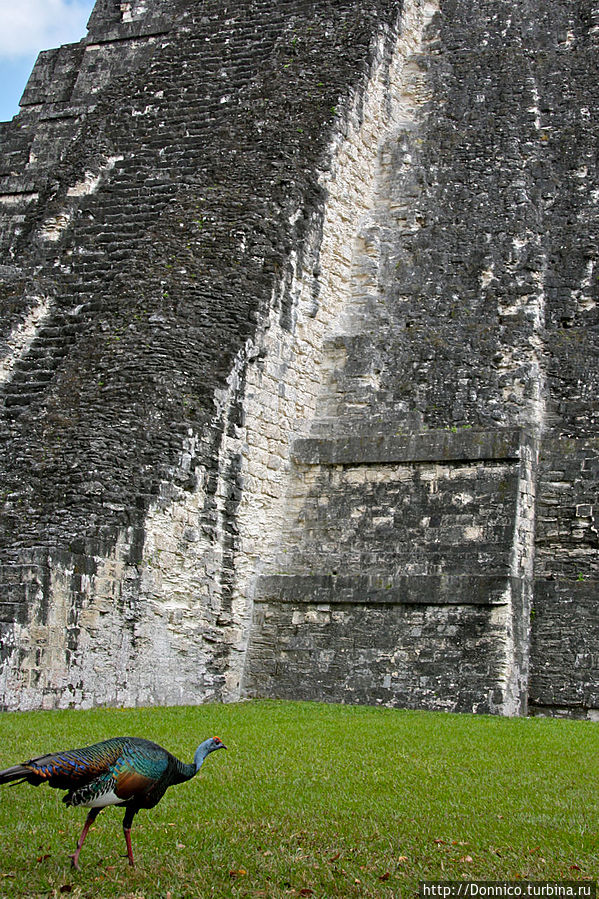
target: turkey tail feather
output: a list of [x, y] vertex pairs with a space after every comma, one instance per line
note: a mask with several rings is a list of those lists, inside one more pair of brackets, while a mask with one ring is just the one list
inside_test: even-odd
[[26, 779], [31, 773], [30, 769], [23, 765], [17, 765], [0, 771], [0, 783], [6, 783], [15, 782], [19, 783]]

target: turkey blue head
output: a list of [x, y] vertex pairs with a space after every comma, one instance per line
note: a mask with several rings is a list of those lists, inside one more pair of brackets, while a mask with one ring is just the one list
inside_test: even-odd
[[223, 742], [216, 736], [203, 741], [198, 747], [194, 755], [194, 762], [196, 769], [196, 774], [207, 755], [218, 749], [225, 749], [227, 748]]

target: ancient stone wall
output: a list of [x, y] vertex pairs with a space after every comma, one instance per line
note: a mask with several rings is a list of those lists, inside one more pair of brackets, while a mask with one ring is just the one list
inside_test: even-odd
[[[253, 421], [257, 437], [244, 437], [245, 397], [255, 379], [279, 377], [305, 317], [311, 326], [299, 341], [302, 358], [315, 358], [320, 329], [316, 283], [307, 298], [297, 292], [297, 272], [317, 267], [325, 194], [319, 179], [336, 158], [351, 107], [356, 115], [373, 66], [385, 66], [388, 36], [397, 25], [394, 4], [313, 4], [249, 2], [232, 6], [216, 3], [168, 5], [169, 32], [157, 35], [160, 4], [146, 4], [143, 16], [127, 22], [133, 10], [111, 2], [96, 8], [83, 59], [90, 55], [103, 87], [82, 97], [76, 112], [61, 92], [42, 104], [26, 107], [20, 117], [5, 127], [5, 258], [15, 262], [4, 267], [5, 380], [3, 390], [3, 691], [8, 707], [101, 702], [193, 702], [232, 694], [248, 609], [234, 592], [237, 554], [244, 538], [237, 520], [243, 497], [242, 472], [271, 505], [281, 491], [270, 475], [278, 453], [256, 453], [256, 439], [265, 440], [265, 421], [289, 443], [285, 416], [299, 420], [320, 379], [309, 366], [299, 365], [297, 396], [278, 416], [266, 382]], [[50, 142], [45, 165], [32, 151], [39, 130], [55, 119], [69, 123]], [[247, 468], [253, 451], [257, 470]], [[136, 50], [143, 32], [146, 50]]]
[[[596, 162], [597, 124], [592, 108], [596, 15], [587, 4], [478, 3], [442, 3], [407, 71], [404, 90], [417, 101], [381, 138], [376, 192], [369, 214], [358, 221], [352, 248], [352, 289], [332, 343], [311, 442], [298, 442], [293, 514], [282, 544], [289, 558], [261, 582], [248, 668], [249, 690], [309, 696], [477, 711], [523, 712], [527, 708], [587, 715], [596, 705], [596, 628], [593, 615], [597, 556], [592, 440], [596, 408], [592, 390], [597, 372], [595, 242], [597, 228]], [[479, 444], [489, 447], [516, 425], [523, 437], [511, 460], [490, 451], [473, 465]]]
[[429, 431], [419, 436], [373, 438], [372, 433], [331, 441], [311, 439], [296, 442], [298, 486], [303, 501], [282, 542], [287, 559], [279, 561], [286, 574], [261, 577], [248, 670], [248, 688], [293, 697], [385, 702], [406, 707], [433, 707], [451, 710], [521, 712], [526, 706], [527, 660], [518, 655], [527, 635], [516, 632], [529, 603], [530, 586], [525, 557], [529, 540], [518, 546], [513, 529], [526, 504], [535, 448], [520, 432]]
[[430, 0], [356, 2], [97, 0], [84, 41], [39, 55], [16, 120], [0, 125], [0, 355], [2, 516], [0, 520], [0, 684], [5, 708], [196, 701], [266, 695], [518, 714], [531, 710], [593, 716], [599, 704], [598, 628], [595, 615], [597, 436], [597, 88], [595, 74], [599, 13], [587, 0]]

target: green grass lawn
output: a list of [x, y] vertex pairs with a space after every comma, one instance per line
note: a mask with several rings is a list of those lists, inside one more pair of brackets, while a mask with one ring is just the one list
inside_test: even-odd
[[80, 855], [81, 871], [72, 871], [68, 862], [87, 812], [62, 805], [59, 791], [22, 785], [0, 787], [0, 896], [145, 897], [329, 897], [392, 897], [417, 895], [419, 880], [466, 879], [578, 880], [599, 878], [599, 724], [551, 719], [511, 719], [305, 703], [253, 702], [227, 706], [22, 713], [0, 715], [0, 768], [49, 751], [76, 747], [115, 735], [138, 735], [157, 741], [188, 762], [200, 740], [218, 733], [230, 750], [210, 755], [196, 780], [171, 788], [156, 809], [139, 812], [131, 831], [137, 868], [126, 865], [121, 809], [108, 809], [99, 816]]

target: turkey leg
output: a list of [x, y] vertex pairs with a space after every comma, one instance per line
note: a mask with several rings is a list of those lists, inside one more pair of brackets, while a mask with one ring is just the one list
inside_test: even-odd
[[80, 852], [88, 832], [95, 819], [101, 810], [101, 808], [91, 808], [86, 819], [83, 829], [79, 838], [75, 852], [71, 857], [71, 863], [74, 868], [79, 869], [78, 861]]
[[123, 822], [123, 830], [127, 848], [127, 854], [130, 866], [134, 868], [135, 863], [133, 858], [131, 840], [131, 827], [134, 816], [137, 810], [128, 806]]

